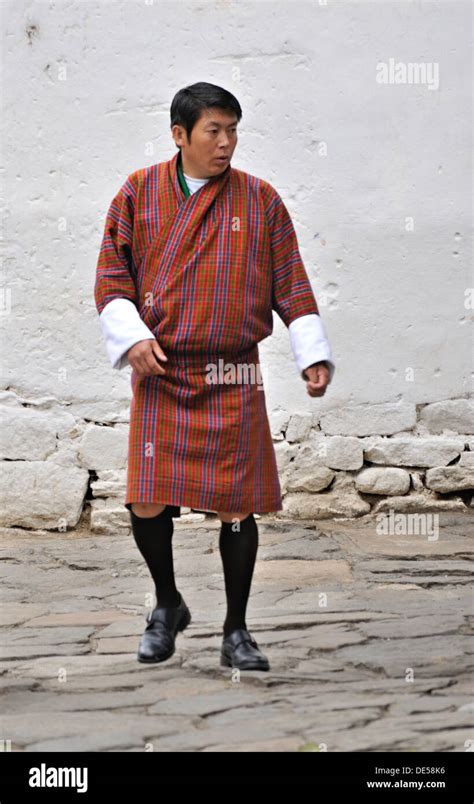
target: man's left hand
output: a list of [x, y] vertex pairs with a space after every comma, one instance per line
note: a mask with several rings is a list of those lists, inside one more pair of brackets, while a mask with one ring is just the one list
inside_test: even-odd
[[319, 397], [324, 395], [329, 381], [329, 368], [326, 361], [320, 361], [320, 362], [313, 364], [304, 370], [302, 373], [307, 380], [307, 393], [312, 397]]

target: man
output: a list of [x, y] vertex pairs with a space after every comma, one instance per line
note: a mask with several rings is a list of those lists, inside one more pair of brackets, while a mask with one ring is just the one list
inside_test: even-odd
[[225, 580], [227, 607], [221, 650], [221, 665], [267, 671], [270, 664], [247, 629], [245, 616], [258, 545], [258, 529], [253, 514], [282, 510], [281, 491], [259, 369], [258, 342], [272, 333], [274, 308], [288, 328], [296, 363], [310, 396], [323, 396], [335, 368], [314, 295], [299, 252], [295, 231], [286, 207], [275, 189], [266, 181], [231, 167], [242, 110], [236, 98], [224, 89], [202, 81], [178, 91], [171, 104], [171, 131], [178, 151], [171, 159], [131, 173], [109, 207], [97, 268], [95, 299], [110, 361], [115, 368], [132, 366], [129, 444], [125, 506], [129, 509], [134, 537], [154, 579], [157, 602], [139, 645], [138, 661], [159, 663], [174, 654], [176, 633], [185, 629], [191, 620], [190, 612], [175, 584], [172, 549], [173, 517], [180, 517], [180, 506], [217, 513], [221, 521], [219, 544]]

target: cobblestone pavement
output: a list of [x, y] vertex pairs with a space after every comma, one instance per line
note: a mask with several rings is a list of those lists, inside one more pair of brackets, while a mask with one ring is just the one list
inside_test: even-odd
[[271, 662], [270, 672], [233, 671], [218, 664], [226, 598], [218, 545], [219, 520], [198, 515], [195, 522], [175, 520], [174, 549], [177, 584], [194, 617], [188, 629], [177, 637], [175, 656], [157, 666], [137, 663], [136, 652], [148, 609], [154, 606], [151, 578], [131, 534], [116, 537], [13, 529], [2, 531], [2, 663], [3, 698], [0, 736], [15, 751], [280, 751], [317, 750], [340, 751], [464, 751], [474, 737], [473, 718], [472, 574], [473, 522], [469, 515], [439, 514], [440, 531], [436, 541], [421, 535], [378, 535], [374, 520], [291, 522], [259, 517], [260, 542], [246, 624]]

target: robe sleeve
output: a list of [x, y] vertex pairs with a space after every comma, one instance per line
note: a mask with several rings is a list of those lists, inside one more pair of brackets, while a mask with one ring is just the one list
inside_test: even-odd
[[298, 317], [311, 314], [319, 314], [317, 303], [306, 271], [300, 253], [295, 230], [288, 211], [283, 201], [275, 189], [265, 181], [264, 192], [272, 258], [272, 306], [287, 327]]
[[113, 300], [119, 298], [128, 299], [137, 305], [137, 294], [132, 256], [133, 225], [135, 188], [130, 176], [113, 199], [110, 205], [106, 218], [103, 237], [98, 258], [94, 293], [97, 310], [101, 314], [106, 305]]
[[141, 340], [154, 338], [153, 334], [141, 319], [138, 309], [135, 279], [136, 274], [132, 256], [134, 205], [136, 197], [134, 178], [138, 173], [130, 176], [111, 202], [106, 218], [103, 237], [97, 264], [95, 288], [95, 301], [99, 316], [99, 321], [107, 353], [112, 367], [119, 370], [129, 365], [128, 352], [133, 345]]

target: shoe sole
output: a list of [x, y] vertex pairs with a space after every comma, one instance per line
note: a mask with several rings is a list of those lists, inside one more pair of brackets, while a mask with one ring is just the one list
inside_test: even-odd
[[249, 670], [253, 670], [268, 671], [270, 668], [269, 663], [265, 664], [252, 662], [243, 662], [239, 664], [233, 664], [231, 659], [221, 653], [220, 662], [220, 666], [231, 667], [236, 669]]
[[[143, 658], [137, 653], [137, 660], [141, 663], [145, 663], [149, 664], [160, 663], [168, 659], [174, 654], [175, 650], [175, 644], [172, 650], [167, 655], [156, 658]], [[185, 630], [188, 626], [192, 619], [191, 615], [189, 611], [184, 613], [184, 614], [177, 627], [177, 632], [181, 632]]]

